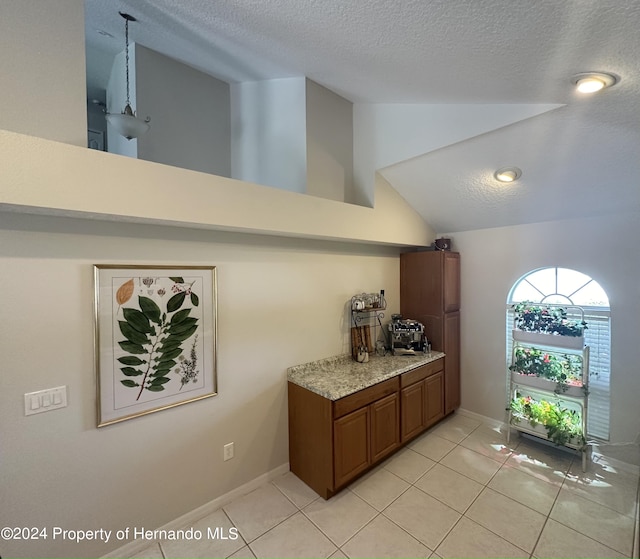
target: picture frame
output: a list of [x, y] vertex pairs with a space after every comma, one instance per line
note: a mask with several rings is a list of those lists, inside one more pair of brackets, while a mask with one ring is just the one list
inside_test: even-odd
[[217, 392], [217, 283], [215, 266], [159, 266], [95, 264], [94, 269], [95, 297], [94, 319], [95, 333], [95, 360], [97, 384], [97, 426], [102, 427], [191, 402], [215, 396]]

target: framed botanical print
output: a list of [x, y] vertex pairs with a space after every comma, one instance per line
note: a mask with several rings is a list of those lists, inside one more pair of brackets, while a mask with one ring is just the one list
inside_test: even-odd
[[216, 395], [217, 288], [215, 267], [193, 266], [181, 266], [95, 265], [95, 347], [98, 400], [98, 427], [100, 427]]

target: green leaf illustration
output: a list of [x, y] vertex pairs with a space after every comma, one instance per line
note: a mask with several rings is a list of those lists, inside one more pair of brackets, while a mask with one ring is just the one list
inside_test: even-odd
[[141, 371], [131, 367], [120, 368], [124, 375], [129, 376], [136, 376], [143, 375], [145, 371]]
[[146, 361], [134, 356], [127, 356], [118, 358], [119, 362], [125, 365], [133, 365], [131, 366], [140, 365], [146, 363]]
[[170, 323], [171, 325], [175, 325], [178, 324], [183, 321], [187, 318], [191, 311], [191, 309], [184, 309], [175, 313], [172, 317]]
[[122, 341], [118, 343], [123, 350], [129, 353], [134, 354], [144, 354], [148, 353], [146, 349], [142, 346], [128, 341]]
[[164, 362], [160, 363], [154, 367], [155, 372], [150, 375], [152, 376], [162, 376], [168, 374], [171, 370], [176, 364], [176, 360], [171, 360]]
[[157, 350], [160, 353], [165, 353], [176, 348], [181, 346], [182, 341], [176, 339], [172, 337], [168, 337], [163, 343]]
[[154, 384], [147, 386], [146, 389], [152, 392], [157, 392], [164, 391], [164, 386], [160, 385], [152, 385]]
[[175, 295], [168, 300], [167, 305], [167, 312], [173, 312], [177, 310], [181, 307], [184, 302], [186, 296], [186, 292], [180, 292]]
[[136, 344], [141, 345], [148, 344], [150, 341], [147, 335], [139, 332], [131, 326], [128, 322], [124, 321], [118, 321], [120, 330], [125, 337], [130, 341]]
[[[183, 342], [195, 334], [199, 326], [199, 319], [190, 315], [192, 308], [181, 308], [189, 294], [191, 303], [195, 308], [199, 303], [198, 296], [187, 291], [180, 291], [172, 296], [166, 303], [166, 311], [160, 308], [156, 302], [148, 297], [138, 296], [138, 303], [141, 310], [134, 308], [123, 308], [124, 320], [118, 322], [120, 331], [125, 338], [117, 343], [128, 354], [118, 358], [118, 362], [125, 366], [119, 368], [124, 377], [140, 377], [138, 383], [130, 378], [119, 380], [124, 387], [139, 389], [136, 401], [140, 399], [144, 391], [157, 392], [165, 391], [165, 386], [175, 386], [171, 383], [176, 377], [172, 374], [178, 365], [177, 357], [182, 368], [184, 363], [195, 363], [194, 350], [190, 361], [183, 357]], [[183, 278], [171, 278], [174, 282], [184, 284]], [[170, 320], [166, 320], [169, 313]]]
[[189, 329], [196, 324], [198, 319], [193, 317], [188, 317], [179, 323], [175, 325], [171, 324], [168, 330], [170, 336], [174, 334], [179, 334]]
[[190, 337], [197, 331], [198, 326], [199, 325], [195, 324], [194, 325], [184, 332], [173, 334], [172, 335], [175, 339], [179, 339], [180, 341], [184, 341], [188, 339]]
[[163, 354], [163, 359], [166, 360], [173, 360], [174, 358], [179, 356], [182, 352], [182, 348], [178, 347]]
[[151, 299], [147, 297], [139, 296], [139, 305], [142, 310], [143, 314], [151, 321], [160, 324], [160, 309], [155, 302]]
[[136, 309], [132, 308], [124, 308], [123, 312], [125, 320], [134, 328], [139, 332], [144, 333], [155, 333], [155, 329], [150, 325], [149, 318], [142, 312]]
[[175, 282], [176, 283], [184, 283], [184, 279], [181, 277], [170, 277], [169, 279]]

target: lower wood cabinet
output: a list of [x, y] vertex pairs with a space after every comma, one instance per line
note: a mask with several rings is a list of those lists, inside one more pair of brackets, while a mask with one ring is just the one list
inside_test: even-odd
[[401, 390], [401, 443], [407, 442], [444, 417], [444, 374], [442, 362], [437, 361], [400, 376]]
[[334, 449], [335, 483], [336, 487], [342, 486], [372, 465], [390, 454], [400, 445], [399, 426], [399, 398], [396, 392], [335, 420], [334, 425]]
[[433, 362], [334, 401], [293, 383], [288, 382], [289, 425], [290, 470], [326, 500], [365, 471], [397, 450], [401, 445], [444, 417], [444, 384], [443, 359]]
[[335, 486], [341, 486], [368, 468], [370, 464], [370, 438], [369, 434], [370, 412], [369, 405], [359, 410], [354, 411], [334, 421], [334, 435], [333, 439], [334, 447]]
[[372, 464], [381, 460], [393, 452], [400, 444], [399, 424], [400, 418], [400, 406], [398, 393], [397, 392], [377, 401], [370, 405], [370, 458]]

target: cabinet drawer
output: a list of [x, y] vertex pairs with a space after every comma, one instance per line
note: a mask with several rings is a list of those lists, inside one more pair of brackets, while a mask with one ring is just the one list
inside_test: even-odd
[[435, 361], [419, 367], [400, 376], [400, 388], [404, 388], [422, 380], [444, 369], [444, 362], [442, 358]]
[[388, 395], [398, 391], [398, 377], [394, 377], [370, 387], [340, 399], [334, 402], [334, 418], [338, 418], [350, 412], [360, 408]]

